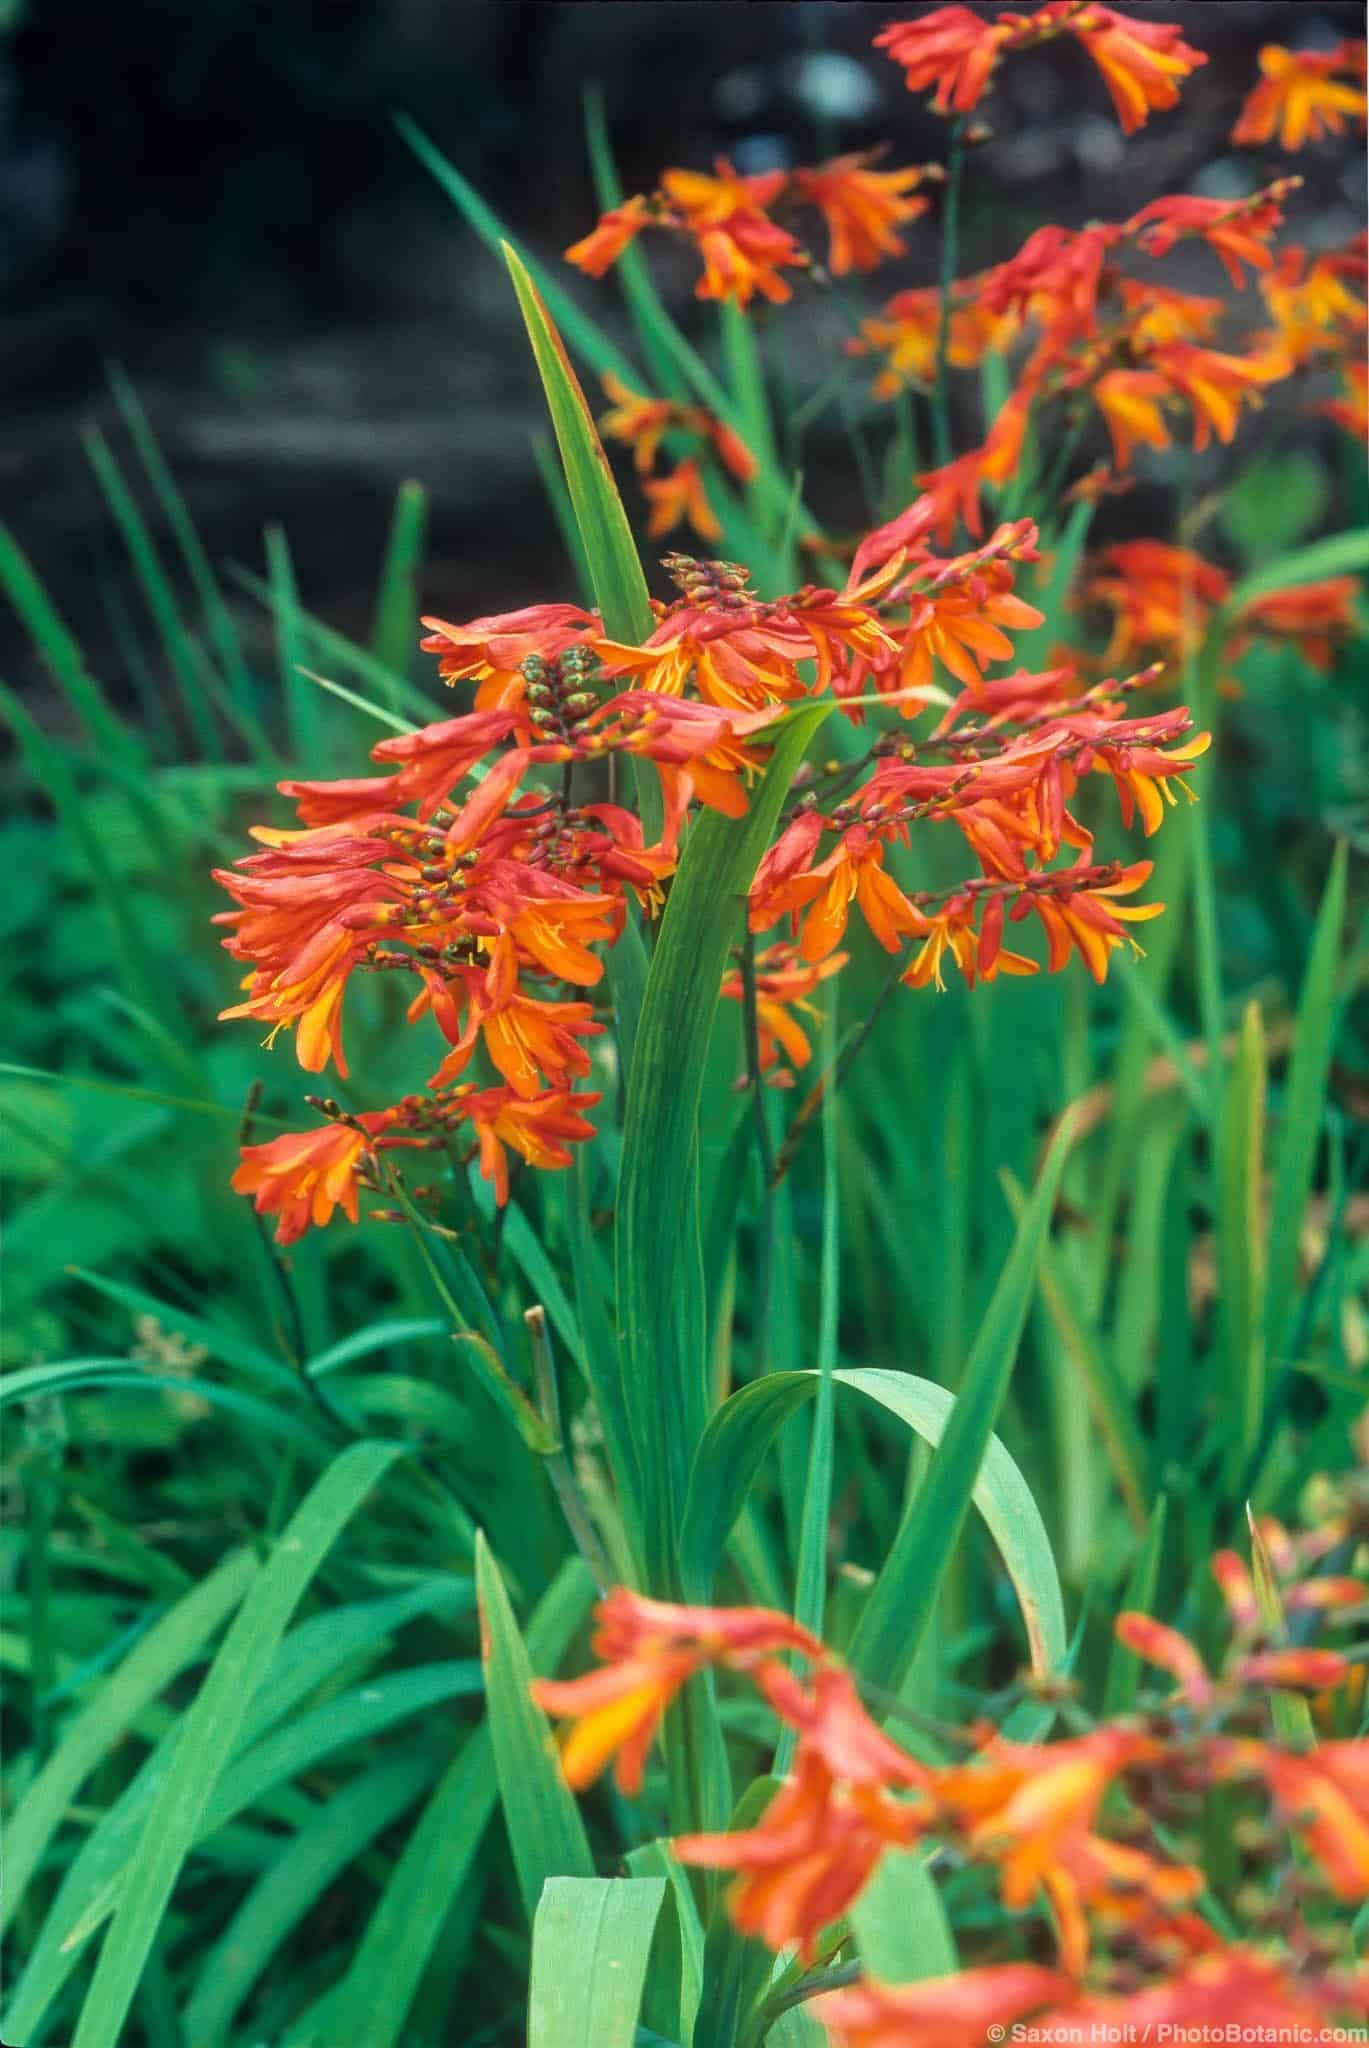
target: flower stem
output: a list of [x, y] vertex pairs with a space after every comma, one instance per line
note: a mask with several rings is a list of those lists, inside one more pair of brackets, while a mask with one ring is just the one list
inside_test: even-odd
[[935, 465], [942, 468], [953, 459], [949, 402], [949, 347], [953, 292], [959, 257], [959, 213], [963, 155], [964, 117], [953, 122], [950, 131], [946, 180], [942, 216], [940, 290], [941, 294], [932, 413]]

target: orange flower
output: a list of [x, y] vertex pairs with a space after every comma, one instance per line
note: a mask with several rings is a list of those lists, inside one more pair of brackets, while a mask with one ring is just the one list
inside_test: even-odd
[[1279, 180], [1238, 203], [1186, 195], [1172, 195], [1151, 201], [1125, 224], [1120, 232], [1135, 239], [1147, 254], [1157, 258], [1167, 254], [1179, 239], [1192, 235], [1202, 238], [1219, 256], [1237, 289], [1244, 284], [1244, 264], [1257, 271], [1269, 270], [1274, 260], [1267, 245], [1283, 224], [1282, 201], [1298, 180]]
[[939, 87], [933, 104], [939, 112], [965, 113], [978, 104], [1002, 52], [1045, 42], [1067, 32], [1076, 36], [1102, 73], [1125, 132], [1131, 133], [1144, 124], [1150, 112], [1177, 104], [1179, 83], [1207, 58], [1183, 41], [1178, 27], [1133, 18], [1115, 10], [1071, 0], [1050, 0], [1031, 14], [1004, 12], [991, 24], [962, 6], [943, 7], [923, 17], [889, 26], [874, 41], [904, 68], [908, 90], [919, 91], [934, 83]]
[[638, 194], [602, 215], [595, 228], [586, 236], [563, 251], [565, 259], [592, 277], [602, 278], [641, 231], [651, 224], [652, 214], [647, 199]]
[[793, 294], [780, 269], [805, 265], [807, 259], [798, 242], [770, 219], [763, 209], [785, 187], [785, 173], [749, 178], [739, 177], [725, 158], [715, 161], [715, 177], [675, 168], [664, 172], [661, 185], [688, 232], [696, 238], [705, 273], [696, 288], [696, 297], [714, 299], [729, 299], [744, 307], [757, 291], [774, 303], [784, 303]]
[[801, 814], [761, 862], [750, 895], [750, 929], [767, 930], [783, 915], [807, 908], [799, 946], [800, 958], [809, 963], [820, 961], [841, 943], [853, 899], [858, 904], [874, 936], [886, 951], [895, 952], [903, 935], [927, 930], [927, 922], [883, 868], [884, 846], [874, 831], [858, 823], [845, 831], [833, 852], [812, 868], [793, 861], [796, 848], [814, 849], [826, 823], [818, 814]]
[[[1242, 404], [1260, 405], [1259, 388], [1288, 376], [1294, 367], [1288, 356], [1274, 348], [1245, 358], [1187, 343], [1171, 343], [1151, 353], [1152, 370], [1187, 401], [1193, 412], [1195, 450], [1206, 448], [1213, 433], [1226, 444], [1234, 438]], [[1126, 373], [1112, 373], [1112, 378]]]
[[1092, 1833], [1103, 1799], [1119, 1775], [1134, 1764], [1154, 1759], [1156, 1744], [1134, 1731], [1105, 1726], [1083, 1737], [1043, 1747], [991, 1740], [975, 1761], [932, 1773], [932, 1795], [939, 1811], [952, 1814], [963, 1830], [967, 1851], [998, 1864], [1003, 1902], [1010, 1910], [1024, 1910], [1043, 1889], [1055, 1912], [1064, 1967], [1079, 1975], [1087, 1962], [1089, 1937], [1083, 1907], [1125, 1885], [1169, 1904], [1189, 1900], [1202, 1888], [1201, 1876], [1180, 1866], [1162, 1866], [1134, 1851], [1121, 1851]]
[[[590, 1058], [580, 1039], [603, 1032], [604, 1026], [595, 1020], [588, 1002], [536, 1002], [520, 988], [517, 946], [507, 931], [496, 937], [485, 973], [471, 976], [468, 1023], [428, 1085], [433, 1088], [445, 1087], [466, 1068], [480, 1036], [493, 1065], [519, 1097], [535, 1098], [545, 1084], [564, 1089], [590, 1072]], [[422, 998], [410, 1010], [411, 1019], [426, 1004]]]
[[1111, 435], [1115, 465], [1120, 471], [1129, 468], [1135, 449], [1142, 445], [1160, 448], [1170, 446], [1170, 434], [1162, 407], [1172, 394], [1167, 380], [1152, 370], [1113, 370], [1099, 377], [1092, 393]]
[[[906, 384], [929, 388], [934, 379], [941, 332], [941, 292], [934, 286], [900, 292], [889, 300], [878, 316], [861, 322], [860, 338], [846, 342], [848, 354], [882, 354], [886, 359], [872, 386], [875, 396], [888, 399]], [[1016, 311], [994, 312], [977, 295], [962, 303], [953, 303], [947, 335], [947, 361], [954, 368], [975, 368], [991, 353], [1006, 353], [1016, 338], [1021, 323]]]
[[991, 24], [965, 6], [951, 5], [888, 26], [876, 35], [873, 43], [904, 69], [906, 89], [915, 93], [934, 85], [938, 88], [933, 104], [939, 113], [967, 113], [980, 102], [1002, 50], [1012, 43], [1012, 25], [1023, 17], [1006, 15], [1000, 24]]
[[1369, 1741], [1324, 1741], [1305, 1755], [1252, 1744], [1233, 1745], [1228, 1759], [1262, 1776], [1289, 1823], [1320, 1866], [1337, 1897], [1352, 1902], [1369, 1896]]
[[1269, 142], [1276, 133], [1284, 150], [1299, 151], [1306, 142], [1341, 133], [1346, 119], [1364, 122], [1367, 103], [1362, 84], [1347, 82], [1364, 78], [1364, 42], [1344, 41], [1332, 50], [1295, 52], [1273, 43], [1260, 49], [1258, 61], [1262, 77], [1247, 98], [1230, 138], [1238, 144], [1253, 146]]
[[1030, 958], [1002, 947], [1005, 909], [1002, 893], [990, 897], [978, 937], [974, 928], [974, 899], [963, 891], [930, 917], [930, 931], [903, 978], [906, 985], [924, 988], [930, 981], [943, 993], [946, 985], [940, 969], [948, 951], [971, 987], [978, 978], [990, 982], [1000, 973], [1023, 977], [1037, 973], [1037, 965]]
[[1108, 7], [1088, 6], [1073, 13], [1068, 25], [1102, 73], [1125, 133], [1131, 134], [1144, 125], [1152, 111], [1169, 109], [1179, 102], [1178, 84], [1208, 60], [1205, 54], [1186, 44], [1176, 26], [1130, 17]]
[[1338, 644], [1361, 630], [1356, 608], [1359, 591], [1357, 578], [1342, 576], [1272, 592], [1249, 605], [1241, 615], [1241, 628], [1269, 636], [1290, 639], [1308, 663], [1323, 670], [1330, 667]]
[[552, 1089], [526, 1100], [508, 1086], [476, 1092], [457, 1089], [453, 1096], [475, 1128], [478, 1137], [481, 1176], [494, 1184], [497, 1205], [503, 1206], [508, 1199], [509, 1185], [505, 1147], [510, 1147], [531, 1164], [548, 1171], [573, 1164], [569, 1144], [594, 1137], [594, 1128], [580, 1112], [593, 1107], [602, 1099], [599, 1093], [572, 1094], [564, 1089]]
[[722, 527], [709, 503], [697, 460], [690, 458], [679, 463], [669, 475], [658, 479], [645, 479], [642, 488], [651, 506], [648, 532], [651, 537], [661, 537], [685, 520], [701, 539], [711, 543], [721, 537]]
[[312, 1132], [285, 1133], [266, 1143], [242, 1147], [241, 1162], [230, 1182], [236, 1192], [255, 1195], [256, 1212], [277, 1217], [276, 1241], [284, 1247], [296, 1242], [311, 1226], [324, 1227], [338, 1206], [354, 1224], [358, 1218], [358, 1171], [379, 1135], [403, 1120], [403, 1109], [396, 1107], [326, 1124]]
[[1322, 353], [1354, 350], [1360, 354], [1366, 321], [1362, 239], [1347, 252], [1323, 256], [1308, 264], [1305, 251], [1294, 247], [1282, 251], [1276, 268], [1261, 279], [1261, 293], [1277, 325], [1278, 347], [1300, 366]]
[[[786, 1058], [793, 1068], [804, 1068], [811, 1060], [811, 1046], [794, 1010], [816, 1021], [822, 1013], [805, 999], [848, 962], [848, 954], [834, 953], [814, 965], [802, 961], [794, 944], [778, 943], [758, 952], [755, 963], [756, 1008], [761, 1072], [771, 1077], [775, 1085], [788, 1085], [792, 1077], [782, 1062]], [[740, 1002], [745, 998], [741, 969], [732, 969], [724, 978], [719, 991], [724, 998]]]
[[1139, 1657], [1165, 1670], [1178, 1681], [1183, 1695], [1190, 1704], [1200, 1708], [1210, 1703], [1213, 1696], [1212, 1683], [1202, 1659], [1192, 1644], [1175, 1630], [1143, 1614], [1129, 1611], [1119, 1616], [1113, 1629], [1117, 1640]]
[[724, 1662], [744, 1668], [761, 1656], [788, 1649], [814, 1658], [822, 1654], [821, 1644], [787, 1617], [765, 1609], [719, 1609], [658, 1602], [619, 1586], [596, 1609], [597, 1628], [592, 1647], [605, 1667], [573, 1681], [536, 1681], [532, 1698], [547, 1711], [575, 1722], [561, 1746], [562, 1773], [574, 1790], [586, 1787], [617, 1757], [616, 1778], [623, 1792], [631, 1796], [640, 1791], [645, 1760], [667, 1707], [690, 1676], [709, 1663]]
[[908, 197], [929, 173], [918, 166], [885, 173], [871, 169], [872, 153], [857, 153], [833, 159], [815, 168], [797, 170], [792, 177], [796, 195], [821, 210], [830, 236], [828, 269], [836, 276], [875, 269], [884, 259], [903, 254], [906, 246], [895, 229], [926, 211], [929, 202], [923, 197]]
[[1085, 601], [1104, 604], [1115, 612], [1113, 632], [1103, 659], [1109, 668], [1121, 670], [1155, 655], [1178, 658], [1200, 644], [1213, 610], [1225, 602], [1231, 583], [1226, 573], [1191, 550], [1157, 540], [1139, 539], [1112, 546], [1103, 552], [1082, 590]]
[[1300, 1981], [1286, 1962], [1272, 1956], [1234, 1947], [1217, 1949], [1186, 1964], [1176, 1975], [1127, 1996], [1097, 1996], [1078, 2002], [1062, 2015], [1063, 2025], [1046, 2036], [1056, 2039], [1072, 2026], [1081, 2040], [1161, 2041], [1275, 2039], [1287, 2041], [1324, 2039], [1343, 2002], [1334, 1985], [1320, 1985], [1315, 1979]]
[[650, 472], [663, 434], [672, 423], [676, 410], [672, 401], [652, 398], [633, 392], [613, 371], [603, 372], [600, 381], [604, 392], [613, 402], [612, 409], [601, 417], [599, 424], [605, 435], [629, 446], [633, 451], [635, 465], [639, 473]]
[[807, 1689], [783, 1666], [766, 1663], [756, 1674], [759, 1685], [782, 1719], [800, 1731], [793, 1776], [771, 1800], [755, 1828], [730, 1834], [681, 1837], [673, 1845], [681, 1862], [739, 1873], [729, 1893], [729, 1908], [736, 1926], [778, 1950], [793, 1940], [811, 1961], [819, 1933], [854, 1902], [888, 1846], [907, 1846], [921, 1831], [926, 1809], [889, 1797], [888, 1786], [925, 1789], [929, 1774], [878, 1729], [861, 1704], [849, 1674], [830, 1665], [819, 1664]]
[[[813, 2009], [829, 2032], [833, 2048], [982, 2048], [985, 2040], [1007, 2037], [1010, 2025], [1072, 1998], [1075, 1988], [1067, 1977], [1032, 1964], [1012, 1963], [974, 1969], [897, 1987], [866, 1981], [826, 1996]], [[1062, 2025], [1059, 2037], [1069, 2038]]]
[[856, 1900], [888, 1847], [908, 1845], [920, 1831], [917, 1809], [863, 1785], [847, 1786], [836, 1779], [816, 1751], [800, 1743], [792, 1776], [772, 1798], [756, 1827], [727, 1834], [682, 1836], [675, 1839], [674, 1852], [684, 1864], [737, 1872], [727, 1897], [731, 1917], [740, 1932], [759, 1938], [775, 1951], [796, 1942], [805, 1961], [812, 1962], [820, 1933]]
[[531, 655], [551, 662], [599, 629], [595, 616], [574, 605], [535, 605], [510, 613], [475, 620], [462, 627], [428, 616], [420, 621], [430, 631], [419, 647], [439, 656], [439, 674], [448, 682], [469, 678], [477, 682], [476, 710], [523, 702], [526, 686], [519, 667]]
[[1073, 869], [1029, 879], [1024, 894], [1012, 913], [1014, 921], [1029, 909], [1039, 918], [1048, 939], [1048, 971], [1059, 972], [1075, 949], [1098, 984], [1105, 980], [1112, 953], [1125, 942], [1138, 954], [1141, 950], [1124, 927], [1127, 923], [1148, 920], [1163, 913], [1163, 904], [1123, 905], [1114, 900], [1143, 886], [1152, 871], [1152, 862], [1139, 861], [1121, 869], [1113, 881], [1082, 880], [1078, 886], [1067, 886]]

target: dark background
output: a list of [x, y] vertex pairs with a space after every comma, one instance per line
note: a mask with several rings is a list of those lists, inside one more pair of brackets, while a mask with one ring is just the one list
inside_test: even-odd
[[[347, 0], [0, 0], [0, 364], [9, 405], [0, 468], [8, 519], [92, 654], [117, 668], [107, 611], [123, 570], [79, 443], [84, 422], [112, 420], [103, 364], [115, 358], [134, 379], [215, 561], [260, 566], [263, 522], [284, 522], [308, 604], [348, 630], [364, 631], [394, 491], [412, 475], [433, 494], [424, 602], [455, 617], [572, 593], [529, 447], [541, 407], [508, 284], [392, 127], [396, 109], [410, 113], [540, 257], [552, 259], [596, 217], [581, 135], [584, 85], [600, 82], [626, 188], [648, 188], [666, 163], [705, 166], [719, 149], [753, 170], [892, 140], [891, 163], [942, 157], [945, 127], [869, 42], [898, 8], [848, 0]], [[1141, 0], [1128, 11], [1178, 23], [1210, 60], [1184, 87], [1182, 107], [1124, 140], [1099, 75], [1070, 38], [1006, 63], [986, 112], [998, 135], [972, 162], [963, 268], [1004, 257], [1038, 223], [1123, 215], [1164, 190], [1232, 194], [1296, 168], [1308, 182], [1292, 209], [1294, 231], [1318, 245], [1347, 239], [1363, 221], [1362, 149], [1357, 139], [1263, 160], [1226, 142], [1264, 41], [1317, 44], [1363, 31], [1363, 8], [1335, 0]], [[935, 277], [935, 216], [913, 225], [909, 255], [847, 295], [841, 319], [802, 303], [789, 328], [800, 365], [821, 376], [855, 317], [900, 287]], [[837, 527], [859, 523], [846, 448], [833, 445], [831, 471], [811, 493]], [[661, 263], [667, 295], [702, 336], [714, 312], [691, 301], [692, 268]], [[565, 270], [567, 283], [608, 322], [621, 319], [613, 280], [597, 287]], [[38, 681], [30, 656], [6, 620], [0, 661], [21, 683]], [[1108, 511], [1114, 527], [1145, 519], [1145, 496]], [[1200, 257], [1196, 288], [1221, 289], [1217, 266]]]

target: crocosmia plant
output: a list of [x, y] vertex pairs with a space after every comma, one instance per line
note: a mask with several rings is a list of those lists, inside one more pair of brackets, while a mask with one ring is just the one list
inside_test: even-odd
[[[398, 666], [341, 642], [348, 720], [253, 791], [249, 843], [217, 833], [219, 1045], [268, 1046], [233, 1149], [218, 1123], [214, 1170], [263, 1275], [262, 1332], [212, 1356], [261, 1370], [291, 1435], [271, 1528], [317, 1462], [174, 1745], [129, 1783], [64, 1877], [9, 2022], [36, 2045], [82, 1949], [113, 1915], [72, 2037], [80, 2048], [514, 2043], [553, 2048], [967, 2048], [998, 2042], [1335, 2041], [1369, 2027], [1369, 1818], [1364, 1041], [1350, 1014], [1365, 947], [1345, 944], [1350, 848], [1367, 843], [1353, 647], [1363, 639], [1366, 240], [1306, 225], [1309, 162], [1364, 130], [1364, 43], [1269, 44], [1231, 90], [1225, 158], [1193, 191], [1134, 190], [1119, 217], [1037, 225], [1000, 261], [969, 261], [977, 182], [1019, 67], [1056, 63], [1118, 150], [1143, 152], [1224, 63], [1220, 10], [1053, 0], [1035, 9], [906, 6], [865, 55], [938, 145], [924, 163], [873, 146], [800, 163], [748, 144], [625, 193], [594, 101], [588, 131], [600, 206], [559, 261], [533, 259], [416, 128], [405, 134], [490, 250], [490, 290], [512, 288], [550, 425], [544, 477], [566, 547], [563, 577], [484, 617], [406, 616]], [[283, 1628], [311, 1573], [372, 1487], [403, 1520], [337, 1564], [342, 1649], [309, 1692]], [[471, 1656], [403, 1667], [424, 1740], [384, 1749], [390, 1635], [464, 1626]], [[181, 1865], [268, 1790], [214, 1869], [237, 1901], [200, 1973], [185, 1961], [200, 1895]], [[329, 1923], [329, 1966], [267, 1967], [354, 1852], [368, 1904]], [[1313, 512], [1284, 536], [1306, 469], [1277, 467], [1299, 436], [1320, 451]], [[329, 660], [273, 563], [288, 646]], [[19, 1883], [36, 1882], [48, 1836], [20, 1800]], [[805, 437], [838, 410], [849, 426], [850, 477]], [[375, 1261], [374, 1324], [327, 1318]]]

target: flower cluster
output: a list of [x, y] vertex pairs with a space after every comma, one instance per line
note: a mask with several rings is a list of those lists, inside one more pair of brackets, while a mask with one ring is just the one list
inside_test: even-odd
[[592, 277], [602, 277], [644, 229], [661, 227], [693, 241], [703, 268], [695, 295], [746, 306], [757, 293], [776, 304], [793, 296], [786, 272], [811, 267], [810, 251], [775, 217], [808, 207], [820, 213], [828, 232], [828, 267], [834, 275], [870, 270], [906, 248], [897, 230], [924, 212], [930, 202], [917, 188], [944, 175], [936, 165], [888, 171], [876, 169], [877, 153], [845, 155], [814, 167], [741, 176], [724, 157], [716, 161], [713, 176], [682, 169], [666, 169], [656, 192], [633, 196], [603, 215], [593, 231], [565, 251], [566, 259]]
[[[978, 2044], [988, 2025], [1044, 2013], [1042, 2024], [1117, 2026], [1116, 2039], [1143, 2038], [1141, 2022], [1194, 2023], [1210, 2012], [1313, 2017], [1320, 2028], [1369, 2009], [1369, 1978], [1354, 1966], [1348, 1927], [1335, 1909], [1369, 1898], [1369, 1742], [1333, 1736], [1308, 1749], [1268, 1738], [1269, 1690], [1354, 1711], [1348, 1697], [1363, 1672], [1343, 1654], [1299, 1639], [1305, 1624], [1363, 1620], [1369, 1586], [1335, 1566], [1359, 1540], [1344, 1516], [1303, 1537], [1267, 1521], [1252, 1528], [1255, 1574], [1230, 1550], [1212, 1560], [1233, 1633], [1222, 1671], [1214, 1675], [1188, 1638], [1140, 1613], [1120, 1617], [1119, 1641], [1176, 1683], [1125, 1718], [1091, 1724], [1073, 1698], [1064, 1699], [1076, 1730], [1053, 1742], [1014, 1742], [984, 1725], [939, 1733], [961, 1756], [938, 1764], [915, 1759], [872, 1720], [850, 1671], [803, 1630], [778, 1613], [667, 1606], [619, 1588], [604, 1603], [595, 1647], [604, 1666], [584, 1679], [536, 1683], [533, 1698], [572, 1723], [561, 1753], [568, 1782], [583, 1789], [616, 1757], [621, 1788], [640, 1790], [648, 1745], [679, 1688], [704, 1667], [742, 1672], [794, 1739], [792, 1769], [750, 1829], [675, 1839], [681, 1862], [734, 1873], [727, 1906], [737, 1927], [777, 1950], [796, 1945], [803, 1961], [832, 1960], [846, 1940], [841, 1922], [888, 1849], [922, 1845], [945, 1868], [983, 1875], [1012, 1912], [1043, 1904], [1055, 1928], [1053, 1961], [1001, 1962], [912, 1988], [861, 1982], [815, 2004], [836, 2042], [851, 2048], [928, 2048], [949, 2040]], [[1220, 1791], [1234, 1845], [1224, 1879], [1196, 1862], [1209, 1801]], [[786, 1651], [804, 1660], [805, 1676], [780, 1659]]]
[[[354, 975], [398, 974], [417, 984], [407, 1014], [434, 1023], [444, 1047], [423, 1097], [247, 1147], [237, 1180], [288, 1243], [385, 1180], [384, 1154], [400, 1147], [439, 1147], [456, 1163], [469, 1156], [506, 1200], [509, 1149], [540, 1168], [568, 1165], [571, 1145], [591, 1135], [591, 1042], [605, 1028], [591, 1000], [631, 899], [651, 913], [673, 873], [693, 806], [740, 817], [767, 751], [765, 734], [794, 702], [826, 696], [856, 725], [886, 703], [907, 719], [938, 700], [948, 708], [925, 739], [887, 735], [831, 768], [807, 770], [749, 892], [749, 929], [790, 928], [762, 952], [754, 987], [762, 1074], [783, 1081], [810, 1056], [798, 1013], [845, 956], [837, 953], [853, 902], [886, 950], [908, 947], [907, 984], [943, 986], [942, 961], [952, 957], [969, 980], [1036, 971], [1033, 959], [1002, 944], [1007, 924], [1036, 919], [1052, 970], [1077, 953], [1099, 981], [1132, 923], [1162, 908], [1126, 902], [1150, 875], [1149, 862], [1094, 861], [1092, 832], [1068, 806], [1083, 779], [1102, 774], [1116, 787], [1123, 821], [1153, 832], [1205, 741], [1182, 708], [1138, 719], [1124, 716], [1129, 683], [1108, 680], [1081, 691], [1070, 668], [989, 676], [1041, 614], [1013, 592], [1018, 565], [1035, 559], [1035, 527], [1019, 520], [962, 557], [936, 557], [927, 538], [936, 510], [925, 498], [859, 544], [843, 589], [807, 585], [784, 598], [761, 599], [741, 565], [666, 557], [679, 593], [640, 645], [610, 640], [594, 612], [549, 604], [465, 624], [426, 621], [444, 679], [476, 686], [472, 710], [378, 743], [375, 775], [280, 785], [297, 806], [298, 829], [256, 828], [261, 849], [217, 876], [237, 907], [220, 914], [228, 951], [246, 966], [245, 999], [224, 1013], [294, 1032], [300, 1066], [347, 1075], [343, 1006]], [[978, 871], [940, 896], [906, 890], [889, 863], [916, 820], [955, 824]], [[624, 753], [653, 764], [663, 822], [654, 843], [614, 790], [614, 763]], [[742, 995], [736, 971], [719, 992]]]
[[[1229, 607], [1233, 586], [1227, 572], [1190, 549], [1155, 539], [1138, 539], [1106, 547], [1090, 560], [1080, 584], [1079, 603], [1106, 609], [1112, 616], [1112, 631], [1102, 662], [1109, 668], [1157, 662], [1179, 666], [1202, 645], [1215, 616]], [[1229, 622], [1222, 658], [1235, 661], [1254, 638], [1293, 644], [1305, 662], [1321, 670], [1330, 668], [1337, 647], [1357, 631], [1357, 579], [1347, 574], [1268, 593], [1248, 603]]]
[[1003, 55], [1035, 47], [1067, 34], [1076, 38], [1103, 76], [1124, 131], [1130, 135], [1145, 124], [1151, 112], [1176, 106], [1181, 82], [1208, 59], [1184, 41], [1178, 27], [1128, 16], [1088, 0], [1050, 0], [1029, 14], [1006, 10], [990, 20], [961, 5], [945, 6], [886, 27], [874, 40], [904, 71], [908, 90], [918, 92], [937, 86], [934, 105], [939, 113], [967, 114], [979, 104]]
[[735, 480], [747, 484], [757, 473], [757, 460], [736, 431], [706, 408], [648, 396], [632, 391], [614, 372], [606, 372], [600, 381], [613, 406], [598, 422], [606, 436], [629, 447], [651, 509], [648, 527], [650, 537], [661, 537], [685, 521], [705, 543], [719, 540], [723, 529], [709, 501], [697, 454], [688, 456], [659, 478], [651, 475], [664, 437], [689, 436], [695, 445], [712, 451]]
[[1238, 145], [1256, 146], [1270, 142], [1276, 134], [1283, 149], [1297, 152], [1308, 142], [1341, 133], [1347, 120], [1364, 124], [1368, 103], [1365, 92], [1366, 46], [1362, 40], [1344, 40], [1326, 51], [1292, 51], [1280, 45], [1266, 45], [1259, 53], [1260, 82], [1250, 92], [1231, 136]]
[[[969, 367], [1027, 337], [1032, 345], [985, 443], [919, 479], [937, 506], [937, 531], [944, 545], [959, 520], [974, 536], [982, 532], [982, 488], [1000, 487], [1019, 472], [1032, 410], [1057, 400], [1066, 407], [1067, 433], [1079, 433], [1091, 403], [1109, 431], [1114, 471], [1126, 473], [1139, 446], [1168, 447], [1175, 411], [1188, 412], [1194, 448], [1233, 439], [1244, 408], [1258, 407], [1263, 389], [1316, 356], [1356, 361], [1363, 332], [1362, 245], [1309, 263], [1301, 249], [1284, 250], [1277, 270], [1269, 245], [1283, 219], [1286, 180], [1238, 203], [1183, 196], [1155, 200], [1127, 219], [1072, 231], [1050, 225], [1036, 231], [1013, 258], [952, 287], [945, 361]], [[1248, 270], [1268, 279], [1265, 299], [1276, 324], [1251, 333], [1242, 352], [1211, 346], [1225, 302], [1128, 275], [1117, 263], [1123, 249], [1162, 258], [1182, 239], [1202, 239], [1240, 287]], [[848, 346], [856, 354], [875, 352], [884, 361], [873, 388], [884, 397], [906, 382], [925, 383], [935, 372], [942, 343], [939, 294], [898, 293]]]

